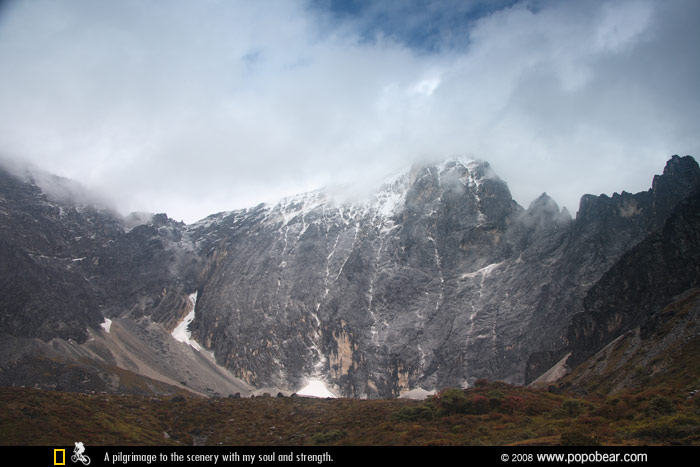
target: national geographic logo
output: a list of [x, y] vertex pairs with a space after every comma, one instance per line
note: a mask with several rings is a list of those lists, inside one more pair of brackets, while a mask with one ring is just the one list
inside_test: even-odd
[[[90, 457], [84, 454], [85, 450], [85, 445], [81, 442], [76, 442], [74, 450], [70, 460], [74, 463], [81, 463], [85, 466], [88, 466], [90, 463]], [[54, 466], [66, 466], [66, 448], [59, 448], [53, 450]]]
[[54, 465], [57, 466], [65, 466], [65, 449], [54, 449]]

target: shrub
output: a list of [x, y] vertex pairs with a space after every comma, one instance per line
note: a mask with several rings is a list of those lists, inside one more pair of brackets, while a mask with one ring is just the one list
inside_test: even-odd
[[472, 398], [471, 403], [471, 408], [470, 413], [477, 414], [485, 414], [489, 412], [491, 408], [489, 400], [485, 397], [477, 394]]
[[401, 422], [415, 421], [422, 420], [429, 421], [433, 419], [435, 414], [433, 408], [424, 404], [423, 405], [403, 408], [392, 414], [391, 418], [396, 421]]
[[314, 434], [311, 439], [314, 444], [319, 445], [330, 443], [337, 441], [341, 439], [346, 436], [346, 431], [334, 429], [327, 432], [319, 433]]
[[567, 399], [562, 405], [562, 409], [567, 415], [572, 416], [576, 416], [581, 413], [582, 409], [581, 403], [575, 399]]
[[496, 390], [491, 390], [487, 395], [489, 399], [489, 404], [492, 409], [495, 409], [499, 407], [505, 398], [505, 396], [502, 391]]
[[499, 410], [504, 413], [512, 414], [516, 411], [521, 410], [523, 406], [523, 398], [518, 396], [512, 395], [508, 395], [505, 399], [500, 405]]
[[582, 415], [578, 417], [578, 422], [590, 425], [598, 425], [603, 423], [603, 419], [601, 417], [597, 416], [586, 415]]
[[592, 412], [592, 415], [597, 416], [601, 416], [610, 419], [615, 420], [632, 419], [637, 412], [635, 408], [629, 406], [628, 401], [616, 397], [607, 401], [598, 408]]
[[439, 393], [438, 405], [442, 410], [451, 415], [458, 413], [466, 413], [468, 405], [468, 400], [463, 390], [456, 388], [448, 388]]
[[465, 426], [460, 424], [459, 424], [451, 427], [450, 430], [451, 432], [456, 434], [465, 431]]
[[525, 406], [524, 411], [526, 415], [532, 416], [541, 415], [550, 412], [551, 408], [550, 404], [546, 401], [539, 398], [535, 399], [531, 398], [523, 402]]
[[423, 444], [426, 446], [451, 446], [455, 444], [450, 440], [446, 439], [445, 439], [435, 439], [427, 441]]
[[649, 422], [634, 431], [634, 435], [655, 440], [672, 440], [679, 443], [684, 438], [691, 435], [696, 435], [698, 430], [698, 418], [680, 415], [665, 417]]
[[650, 400], [645, 411], [648, 416], [655, 418], [666, 415], [671, 415], [675, 413], [676, 409], [674, 404], [672, 400], [666, 397], [660, 396], [656, 396]]
[[561, 438], [561, 442], [562, 446], [598, 446], [601, 444], [594, 438], [579, 431], [571, 431], [569, 432], [562, 433]]

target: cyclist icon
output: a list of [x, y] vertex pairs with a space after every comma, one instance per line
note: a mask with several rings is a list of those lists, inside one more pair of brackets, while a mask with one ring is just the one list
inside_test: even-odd
[[85, 445], [81, 442], [75, 442], [75, 447], [71, 459], [73, 463], [82, 462], [86, 466], [90, 464], [90, 458], [86, 455], [84, 455], [85, 449]]

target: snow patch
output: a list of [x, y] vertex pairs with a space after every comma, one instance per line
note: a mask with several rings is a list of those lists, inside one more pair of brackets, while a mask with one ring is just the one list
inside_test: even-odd
[[282, 226], [287, 226], [294, 219], [301, 216], [302, 223], [306, 228], [305, 217], [319, 207], [323, 207], [330, 202], [321, 190], [316, 190], [284, 198], [273, 205], [266, 205], [269, 210], [269, 216], [275, 224], [281, 222]]
[[313, 397], [326, 398], [336, 398], [338, 397], [329, 391], [323, 381], [319, 380], [310, 380], [305, 387], [295, 393], [299, 396]]
[[172, 336], [179, 341], [189, 345], [198, 351], [201, 351], [201, 346], [191, 338], [191, 334], [188, 329], [189, 326], [195, 317], [195, 309], [197, 297], [197, 292], [189, 295], [189, 298], [192, 303], [192, 309], [184, 319], [177, 326], [172, 333]]
[[390, 218], [400, 211], [405, 201], [405, 197], [408, 187], [408, 173], [403, 173], [383, 178], [379, 190], [364, 194], [333, 190], [326, 188], [283, 198], [278, 202], [268, 206], [269, 212], [269, 223], [276, 223], [286, 226], [290, 225], [295, 219], [302, 224], [301, 232], [297, 235], [302, 236], [309, 224], [306, 219], [308, 215], [319, 208], [323, 210], [324, 214], [310, 223], [327, 223], [326, 210], [337, 211], [337, 218], [346, 225], [353, 219], [357, 222], [357, 217], [363, 218], [370, 214], [385, 220]]
[[101, 324], [99, 325], [108, 333], [110, 333], [111, 326], [112, 322], [113, 321], [105, 317], [105, 321]]
[[389, 217], [395, 214], [404, 206], [407, 189], [407, 176], [404, 174], [403, 176], [397, 177], [391, 182], [383, 185], [379, 192], [375, 195], [374, 206], [380, 215], [384, 217]]
[[234, 213], [234, 211], [224, 211], [209, 216], [194, 223], [189, 225], [188, 227], [195, 229], [199, 228], [203, 229], [207, 229], [213, 225], [222, 223], [225, 218]]
[[493, 270], [502, 264], [502, 262], [497, 263], [493, 263], [486, 266], [476, 271], [469, 273], [463, 274], [461, 277], [462, 279], [473, 278], [480, 275], [488, 276]]
[[412, 390], [411, 390], [400, 395], [398, 399], [420, 400], [424, 400], [431, 396], [436, 394], [435, 390], [428, 391], [421, 388], [417, 388]]

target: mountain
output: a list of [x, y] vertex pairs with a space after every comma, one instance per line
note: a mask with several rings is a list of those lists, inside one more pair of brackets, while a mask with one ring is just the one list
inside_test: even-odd
[[557, 384], [563, 387], [605, 393], [618, 392], [627, 388], [654, 385], [675, 388], [691, 383], [685, 394], [695, 389], [698, 366], [697, 354], [700, 342], [698, 319], [700, 313], [700, 191], [696, 191], [678, 204], [661, 229], [654, 232], [622, 256], [589, 291], [585, 297], [583, 311], [573, 317], [568, 328], [566, 345], [558, 352], [571, 373]]
[[390, 397], [420, 386], [431, 388], [467, 384], [482, 376], [522, 384], [539, 375], [554, 362], [540, 357], [564, 344], [570, 319], [582, 310], [585, 293], [626, 251], [659, 227], [674, 205], [698, 185], [698, 166], [692, 158], [672, 158], [649, 192], [596, 197], [584, 196], [575, 221], [544, 194], [525, 211], [513, 201], [506, 184], [494, 174], [486, 162], [448, 161], [442, 164], [417, 167], [383, 187], [370, 202], [341, 205], [321, 192], [210, 218], [191, 227], [194, 237], [206, 239], [207, 273], [200, 282], [198, 312], [193, 331], [234, 373], [254, 385], [297, 385], [312, 375], [328, 380], [345, 394], [360, 397]]
[[205, 394], [237, 392], [251, 388], [211, 362], [212, 358], [172, 339], [171, 332], [194, 307], [187, 294], [195, 286], [190, 280], [197, 266], [197, 257], [182, 223], [176, 223], [163, 214], [122, 218], [112, 210], [76, 201], [74, 194], [81, 191], [73, 182], [43, 175], [39, 177], [29, 173], [16, 174], [0, 169], [0, 346], [3, 360], [0, 364], [0, 384], [36, 386], [75, 391], [172, 392], [178, 388]]
[[[643, 240], [631, 246], [586, 293], [578, 314], [573, 315], [567, 327], [566, 336], [556, 352], [532, 355], [530, 362], [547, 361], [532, 374], [541, 373], [542, 368], [552, 364], [568, 353], [573, 353], [567, 364], [570, 369], [575, 367], [624, 332], [634, 328], [665, 306], [673, 301], [674, 297], [695, 286], [699, 280], [698, 271], [694, 263], [699, 253], [699, 245], [695, 233], [698, 226], [696, 217], [699, 212], [697, 163], [690, 157], [681, 158], [674, 156], [667, 164], [663, 174], [655, 177], [650, 191], [634, 195], [643, 199], [651, 222], [646, 230], [650, 232]], [[623, 202], [623, 211], [629, 212], [631, 204]], [[610, 230], [610, 237], [614, 236], [619, 230]]]
[[[19, 357], [1, 365], [0, 383], [16, 385], [27, 355], [95, 362], [130, 371], [202, 393], [245, 391], [268, 386], [294, 391], [313, 378], [324, 381], [339, 394], [356, 397], [394, 397], [420, 387], [428, 389], [472, 384], [479, 377], [521, 384], [534, 380], [571, 351], [581, 362], [613, 335], [583, 329], [587, 314], [608, 295], [619, 290], [602, 285], [628, 254], [664, 229], [680, 207], [700, 187], [700, 169], [693, 158], [673, 156], [647, 192], [582, 197], [575, 219], [544, 193], [525, 210], [513, 200], [507, 186], [484, 161], [453, 160], [416, 166], [386, 182], [368, 199], [346, 199], [322, 190], [247, 209], [216, 214], [188, 226], [159, 215], [139, 221], [47, 195], [33, 179], [2, 172], [0, 199], [0, 292], [3, 298], [0, 331], [7, 335], [2, 351]], [[213, 354], [216, 364], [209, 358], [206, 373], [193, 378], [194, 359], [212, 356], [181, 343], [172, 344], [171, 332], [197, 306], [190, 328], [193, 339]], [[118, 324], [114, 337], [99, 326], [107, 318]], [[658, 240], [663, 245], [677, 241], [671, 237]], [[206, 385], [207, 379], [218, 381], [216, 389]], [[662, 294], [655, 298], [660, 304], [669, 297]], [[124, 345], [134, 338], [138, 345]]]

